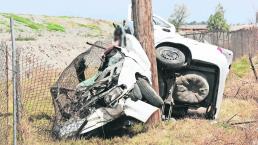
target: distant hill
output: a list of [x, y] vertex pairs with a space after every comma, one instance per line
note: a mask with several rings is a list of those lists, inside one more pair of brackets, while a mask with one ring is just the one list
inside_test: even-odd
[[30, 15], [21, 15], [4, 13], [0, 13], [0, 41], [10, 41], [9, 26], [9, 18], [12, 17], [15, 21], [15, 26], [14, 24], [17, 47], [21, 49], [23, 55], [32, 55], [38, 58], [39, 60], [48, 62], [46, 64], [52, 64], [56, 65], [61, 68], [63, 68], [70, 63], [72, 59], [80, 53], [84, 51], [89, 47], [86, 43], [87, 41], [92, 42], [99, 40], [107, 42], [111, 42], [113, 30], [113, 26], [111, 21], [100, 20], [88, 18], [71, 17], [63, 16], [56, 17], [52, 16]]

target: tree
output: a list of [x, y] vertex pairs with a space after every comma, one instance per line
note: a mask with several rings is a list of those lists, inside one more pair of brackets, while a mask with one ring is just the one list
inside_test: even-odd
[[[159, 92], [158, 79], [157, 66], [155, 49], [154, 44], [154, 31], [152, 23], [152, 1], [150, 0], [132, 0], [132, 13], [134, 25], [135, 35], [137, 39], [138, 39], [145, 51], [151, 63], [152, 81], [152, 86], [157, 93]], [[154, 124], [160, 121], [160, 113], [159, 111], [155, 113], [154, 113], [148, 122], [151, 124]]]
[[172, 14], [169, 19], [169, 22], [173, 24], [178, 32], [179, 27], [183, 24], [184, 24], [186, 19], [189, 15], [189, 12], [187, 6], [185, 4], [181, 4], [181, 5], [176, 4], [174, 7], [174, 10]]
[[196, 22], [198, 21], [193, 21], [191, 22], [186, 23], [184, 24], [191, 25], [206, 25], [208, 23], [205, 21]]
[[218, 4], [216, 8], [215, 14], [214, 15], [210, 15], [209, 19], [208, 20], [208, 25], [207, 27], [210, 32], [217, 32], [221, 31], [224, 32], [229, 31], [229, 26], [226, 21], [224, 17], [224, 16], [225, 11], [222, 5], [220, 4]]

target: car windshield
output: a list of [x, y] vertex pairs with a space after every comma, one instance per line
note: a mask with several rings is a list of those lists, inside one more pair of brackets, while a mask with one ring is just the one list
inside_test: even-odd
[[155, 16], [153, 16], [153, 22], [156, 26], [157, 25], [161, 27], [170, 28], [172, 27], [165, 22], [159, 18]]

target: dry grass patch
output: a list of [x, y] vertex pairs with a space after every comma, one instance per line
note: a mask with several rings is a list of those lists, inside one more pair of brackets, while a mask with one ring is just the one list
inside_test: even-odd
[[208, 120], [202, 119], [193, 119], [187, 118], [182, 120], [162, 122], [154, 128], [149, 128], [146, 132], [146, 127], [140, 124], [136, 125], [134, 128], [134, 130], [137, 134], [132, 137], [127, 136], [117, 137], [116, 136], [111, 139], [97, 138], [86, 139], [76, 140], [68, 140], [56, 141], [51, 138], [48, 134], [44, 134], [34, 133], [26, 140], [26, 144], [42, 145], [46, 143], [52, 145], [57, 145], [61, 144], [66, 145], [79, 145], [83, 144], [98, 145], [118, 145], [122, 144], [129, 145], [136, 145], [140, 144], [153, 145], [161, 145], [174, 144], [179, 145], [210, 144], [249, 144], [255, 142], [258, 137], [258, 133], [256, 129], [255, 124], [250, 124], [243, 126], [233, 126], [225, 122], [236, 113], [241, 112], [231, 121], [244, 121], [248, 119], [253, 119], [257, 115], [254, 109], [257, 109], [257, 103], [254, 101], [247, 101], [235, 99], [225, 99], [223, 102], [221, 112], [221, 117], [217, 123], [211, 123], [213, 122]]

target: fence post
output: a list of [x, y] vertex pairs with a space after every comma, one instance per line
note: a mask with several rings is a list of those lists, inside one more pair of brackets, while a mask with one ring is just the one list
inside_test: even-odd
[[20, 117], [19, 106], [19, 91], [18, 87], [19, 81], [19, 67], [17, 51], [15, 43], [14, 28], [14, 22], [12, 16], [10, 19], [11, 41], [12, 41], [12, 65], [13, 89], [13, 145], [16, 145], [17, 143], [17, 136], [19, 121]]

